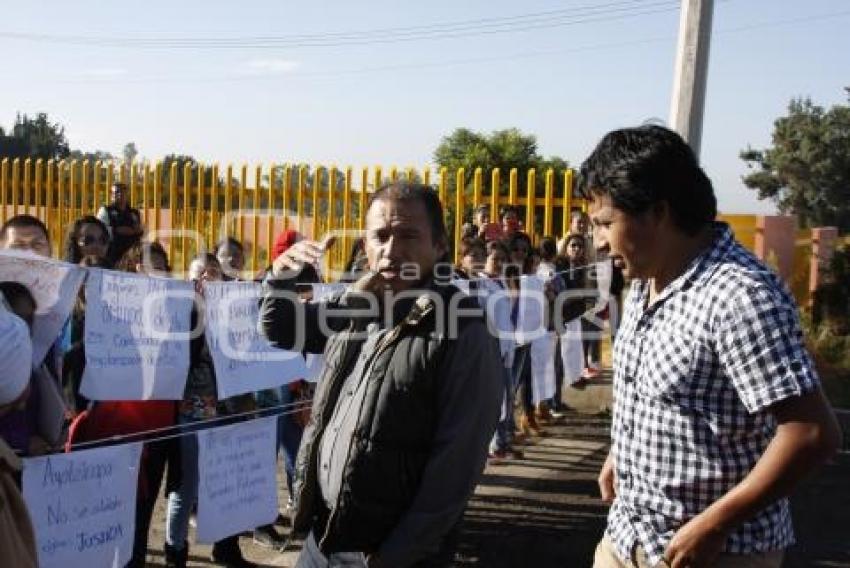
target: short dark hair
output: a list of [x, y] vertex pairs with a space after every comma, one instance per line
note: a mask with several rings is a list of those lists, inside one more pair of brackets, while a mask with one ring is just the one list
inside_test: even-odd
[[675, 131], [656, 125], [644, 125], [639, 127], [615, 130], [605, 135], [581, 167], [580, 195], [588, 200], [596, 196], [609, 196], [615, 207], [631, 215], [642, 215], [657, 203], [666, 202], [670, 209], [673, 221], [680, 230], [689, 235], [693, 235], [716, 218], [716, 199], [711, 182], [699, 165], [696, 157], [689, 145]]
[[228, 236], [220, 240], [216, 245], [214, 251], [216, 255], [225, 247], [229, 246], [233, 247], [237, 249], [244, 254], [244, 246], [240, 241], [233, 237]]
[[519, 210], [516, 206], [512, 205], [503, 206], [500, 212], [500, 219], [504, 218], [508, 213], [513, 213], [519, 217]]
[[371, 208], [372, 204], [379, 200], [415, 200], [421, 202], [425, 208], [432, 234], [432, 242], [436, 243], [440, 240], [449, 243], [443, 217], [443, 211], [437, 191], [433, 187], [419, 183], [407, 181], [396, 181], [383, 185], [371, 195], [368, 204], [367, 210]]
[[486, 244], [482, 239], [471, 237], [468, 237], [461, 239], [459, 247], [459, 256], [462, 257], [470, 253], [471, 250], [477, 249], [486, 255]]
[[548, 236], [542, 238], [539, 245], [540, 255], [544, 260], [549, 260], [554, 259], [557, 255], [557, 244], [554, 238]]
[[510, 257], [510, 252], [505, 242], [500, 240], [493, 240], [486, 243], [486, 252], [488, 256], [495, 252], [499, 252], [503, 253], [506, 257]]
[[485, 213], [489, 214], [490, 210], [490, 206], [487, 204], [479, 204], [474, 210], [474, 214]]
[[45, 224], [38, 218], [28, 214], [19, 214], [8, 219], [0, 228], [0, 240], [5, 240], [9, 229], [19, 229], [31, 227], [35, 227], [42, 231], [46, 238], [49, 240], [49, 233]]

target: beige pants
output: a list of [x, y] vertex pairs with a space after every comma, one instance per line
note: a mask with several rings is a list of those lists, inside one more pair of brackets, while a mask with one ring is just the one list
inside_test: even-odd
[[[651, 566], [648, 562], [644, 550], [638, 545], [633, 553], [633, 557], [627, 561], [622, 560], [617, 554], [609, 538], [605, 535], [598, 545], [595, 552], [593, 568], [662, 568], [669, 565], [663, 561], [657, 566]], [[712, 568], [780, 568], [784, 555], [783, 551], [770, 551], [770, 552], [745, 555], [728, 554], [724, 553], [717, 557], [712, 564]]]

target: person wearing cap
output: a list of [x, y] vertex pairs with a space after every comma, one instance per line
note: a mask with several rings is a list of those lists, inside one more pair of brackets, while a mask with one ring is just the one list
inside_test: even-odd
[[[17, 483], [22, 467], [21, 460], [4, 440], [0, 437], [0, 566], [35, 567], [37, 563], [34, 531]], [[21, 408], [28, 396], [32, 359], [32, 347], [29, 329], [25, 322], [10, 312], [5, 305], [0, 305], [0, 417]]]

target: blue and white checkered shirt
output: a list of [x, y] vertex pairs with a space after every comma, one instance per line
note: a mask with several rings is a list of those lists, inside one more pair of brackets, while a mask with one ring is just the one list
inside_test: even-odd
[[[614, 408], [612, 433], [617, 495], [609, 514], [607, 532], [621, 558], [629, 559], [636, 545], [642, 545], [652, 565], [659, 563], [675, 531], [737, 485], [755, 465], [775, 434], [776, 421], [766, 409], [775, 402], [815, 390], [819, 381], [805, 348], [795, 303], [778, 277], [736, 241], [728, 225], [717, 223], [713, 245], [692, 262], [683, 274], [664, 289], [655, 302], [648, 307], [648, 282], [633, 281], [614, 347]], [[729, 553], [747, 554], [785, 548], [794, 543], [788, 500], [777, 501], [730, 533], [725, 549]]]

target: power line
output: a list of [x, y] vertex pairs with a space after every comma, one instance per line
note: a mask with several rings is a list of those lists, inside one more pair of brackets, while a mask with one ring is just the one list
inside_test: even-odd
[[[528, 51], [495, 56], [478, 57], [425, 62], [369, 66], [329, 71], [290, 71], [283, 74], [254, 75], [248, 74], [217, 76], [186, 76], [185, 74], [141, 77], [91, 77], [53, 80], [51, 81], [68, 84], [89, 83], [96, 84], [113, 83], [132, 84], [189, 82], [194, 83], [227, 83], [249, 81], [274, 81], [283, 78], [303, 78], [344, 77], [392, 71], [437, 69], [455, 66], [473, 65], [567, 54], [621, 48], [676, 40], [674, 35], [652, 37], [620, 42], [610, 42], [580, 46], [563, 49]], [[850, 16], [849, 10], [751, 24], [712, 31], [714, 35], [723, 35], [760, 29], [798, 24]]]
[[384, 28], [360, 31], [294, 35], [268, 36], [245, 36], [228, 38], [174, 37], [151, 37], [129, 38], [102, 36], [59, 35], [8, 31], [0, 33], [0, 39], [85, 46], [151, 49], [247, 49], [335, 47], [444, 39], [519, 32], [614, 20], [677, 10], [679, 2], [668, 0], [627, 0], [546, 12], [538, 12], [499, 18], [488, 18], [419, 26]]

